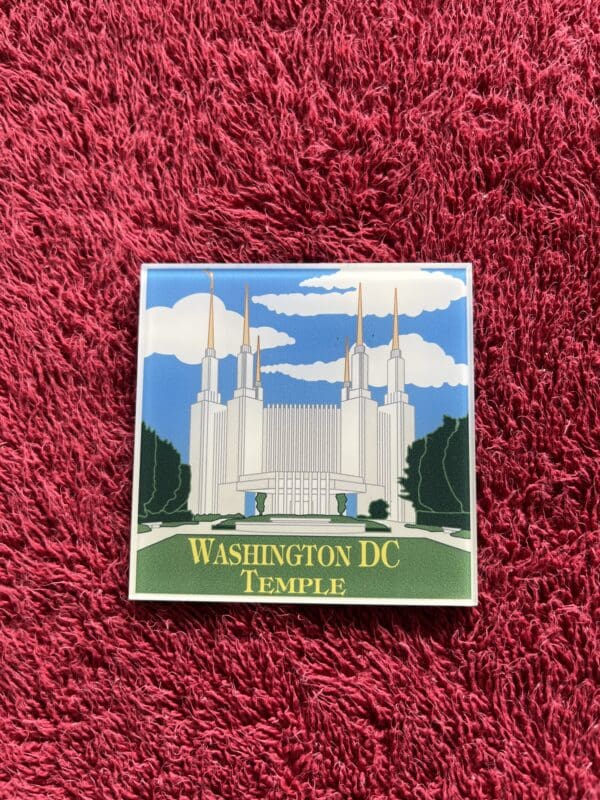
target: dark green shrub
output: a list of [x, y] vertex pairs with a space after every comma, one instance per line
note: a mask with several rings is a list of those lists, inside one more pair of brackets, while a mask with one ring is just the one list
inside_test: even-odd
[[372, 519], [387, 519], [389, 512], [389, 503], [382, 499], [372, 501], [369, 505], [369, 514]]

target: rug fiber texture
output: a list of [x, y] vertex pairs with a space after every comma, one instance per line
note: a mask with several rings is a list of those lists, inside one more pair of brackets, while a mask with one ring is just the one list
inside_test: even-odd
[[[590, 0], [178, 0], [21, 0], [0, 0], [0, 436], [0, 800], [224, 798], [228, 800], [338, 800], [597, 799], [599, 758], [598, 631], [599, 296], [598, 5]], [[135, 603], [126, 600], [139, 270], [140, 262], [473, 261], [475, 285], [480, 605], [474, 609], [406, 609]]]

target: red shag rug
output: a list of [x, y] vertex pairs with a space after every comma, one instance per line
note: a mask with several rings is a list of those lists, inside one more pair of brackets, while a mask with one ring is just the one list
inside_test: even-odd
[[[0, 223], [2, 506], [0, 557], [0, 799], [13, 800], [180, 798], [370, 800], [497, 798], [597, 798], [599, 745], [597, 676], [599, 384], [599, 352], [594, 337], [599, 298], [598, 205], [598, 8], [587, 0], [477, 0], [473, 3], [394, 0], [11, 1], [0, 2]], [[138, 267], [141, 261], [473, 261], [476, 285], [477, 405], [480, 517], [480, 606], [475, 610], [363, 609], [136, 604], [126, 600], [134, 401]]]

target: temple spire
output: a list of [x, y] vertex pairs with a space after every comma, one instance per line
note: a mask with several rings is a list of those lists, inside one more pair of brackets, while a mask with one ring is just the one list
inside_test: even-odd
[[394, 299], [393, 322], [392, 345], [392, 350], [399, 350], [398, 318], [398, 309], [397, 290], [395, 287], [394, 292]]
[[245, 290], [244, 316], [243, 331], [243, 339], [242, 346], [250, 346], [250, 335], [249, 312], [249, 306], [248, 285], [246, 285]]
[[356, 345], [363, 345], [363, 320], [362, 297], [362, 284], [359, 282], [358, 293], [357, 330], [356, 341]]
[[348, 339], [346, 336], [345, 347], [345, 351], [344, 374], [344, 385], [350, 385], [350, 365], [349, 346]]
[[204, 356], [202, 360], [201, 383], [201, 390], [197, 396], [197, 401], [209, 401], [215, 403], [220, 403], [220, 395], [218, 391], [218, 361], [214, 347], [214, 277], [213, 273], [209, 271], [205, 271], [210, 280], [210, 286], [207, 343]]
[[363, 327], [363, 310], [362, 283], [358, 284], [357, 319], [356, 343], [353, 349], [353, 353], [351, 359], [350, 382], [351, 386], [349, 390], [349, 396], [370, 397], [369, 391], [368, 370], [368, 356], [364, 342]]
[[398, 310], [398, 293], [396, 287], [394, 291], [392, 335], [391, 349], [387, 365], [387, 392], [385, 396], [384, 404], [387, 405], [392, 403], [407, 402], [407, 396], [405, 392], [405, 364], [400, 350], [399, 335]]
[[208, 332], [207, 341], [207, 349], [214, 349], [214, 305], [213, 301], [214, 297], [214, 273], [208, 270], [204, 270], [205, 274], [209, 277], [209, 289], [210, 293], [209, 304]]
[[210, 297], [209, 302], [209, 310], [208, 329], [207, 348], [214, 349], [214, 309], [213, 307], [214, 289], [211, 281]]
[[255, 397], [255, 378], [254, 355], [250, 343], [249, 299], [248, 285], [245, 289], [243, 329], [242, 342], [237, 358], [237, 382], [233, 397], [239, 397], [243, 396], [250, 397]]
[[260, 336], [257, 337], [256, 356], [255, 383], [258, 387], [261, 383], [261, 361], [260, 340]]

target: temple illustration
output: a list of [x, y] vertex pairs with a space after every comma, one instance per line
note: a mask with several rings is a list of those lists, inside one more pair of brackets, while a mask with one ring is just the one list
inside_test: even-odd
[[190, 446], [191, 489], [188, 504], [194, 514], [218, 514], [244, 513], [246, 493], [266, 493], [265, 513], [289, 515], [337, 515], [336, 494], [356, 495], [357, 513], [367, 515], [371, 501], [383, 499], [389, 504], [389, 519], [401, 522], [415, 522], [415, 511], [410, 502], [399, 497], [399, 478], [403, 476], [408, 448], [415, 438], [415, 411], [405, 391], [405, 366], [399, 344], [396, 289], [394, 298], [391, 347], [387, 364], [387, 390], [382, 405], [373, 400], [369, 387], [369, 360], [363, 337], [362, 285], [358, 290], [356, 342], [351, 351], [346, 343], [342, 389], [339, 404], [269, 404], [264, 401], [261, 374], [260, 338], [252, 349], [250, 338], [249, 299], [246, 287], [241, 345], [237, 358], [237, 382], [232, 398], [223, 403], [219, 391], [219, 361], [216, 357], [213, 302], [214, 289], [211, 283], [207, 345], [202, 362], [201, 389], [191, 407]]

